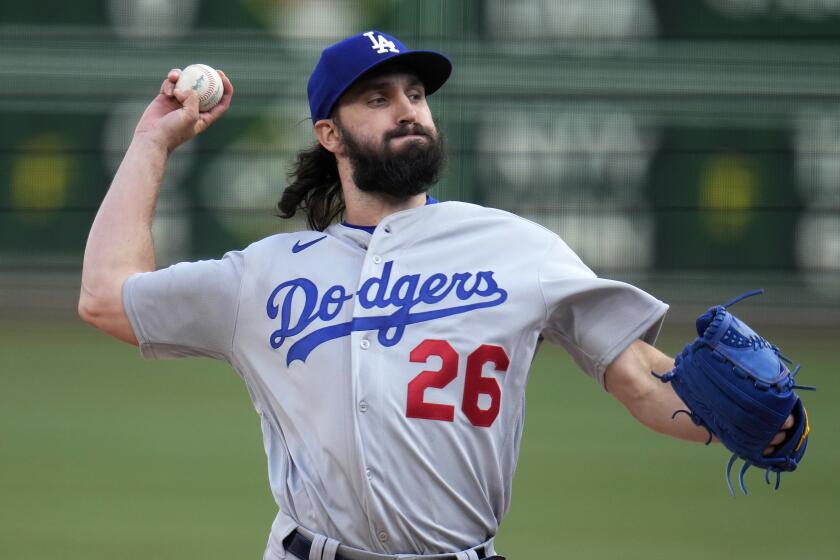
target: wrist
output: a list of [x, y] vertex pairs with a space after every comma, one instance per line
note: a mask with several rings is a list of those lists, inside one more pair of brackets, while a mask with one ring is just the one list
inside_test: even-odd
[[135, 131], [130, 148], [134, 147], [143, 151], [148, 152], [152, 155], [162, 156], [165, 160], [175, 147], [171, 148], [164, 138], [157, 134], [151, 131]]

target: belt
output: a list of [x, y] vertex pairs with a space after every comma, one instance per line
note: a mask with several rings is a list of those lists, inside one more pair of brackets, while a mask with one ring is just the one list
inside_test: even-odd
[[[302, 560], [308, 560], [312, 546], [312, 541], [295, 530], [286, 537], [283, 541], [283, 545], [286, 551], [290, 552]], [[501, 556], [486, 556], [485, 546], [474, 549], [479, 560], [491, 560], [495, 559], [504, 560]], [[435, 560], [457, 560], [457, 555], [448, 555], [442, 556], [436, 555]], [[336, 551], [335, 560], [351, 560]]]

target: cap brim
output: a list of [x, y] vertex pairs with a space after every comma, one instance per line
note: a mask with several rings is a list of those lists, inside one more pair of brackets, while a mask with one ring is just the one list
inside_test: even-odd
[[426, 95], [431, 95], [441, 87], [448, 79], [452, 71], [452, 62], [444, 55], [434, 51], [413, 51], [397, 55], [371, 67], [361, 75], [367, 74], [374, 69], [393, 64], [402, 66], [417, 73], [425, 88]]
[[452, 62], [444, 55], [434, 51], [412, 51], [394, 55], [369, 66], [358, 73], [343, 90], [338, 93], [330, 105], [332, 111], [343, 95], [349, 90], [361, 79], [375, 70], [392, 65], [400, 66], [416, 73], [423, 84], [427, 96], [437, 91], [448, 79], [452, 71]]

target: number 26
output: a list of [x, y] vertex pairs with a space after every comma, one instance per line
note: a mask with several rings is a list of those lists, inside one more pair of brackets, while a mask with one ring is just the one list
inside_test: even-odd
[[[410, 361], [416, 363], [426, 363], [431, 355], [441, 358], [441, 368], [437, 370], [424, 370], [408, 383], [406, 410], [406, 416], [412, 418], [427, 419], [453, 422], [455, 407], [451, 405], [426, 402], [424, 393], [427, 388], [444, 388], [457, 377], [459, 356], [449, 342], [441, 340], [426, 339], [410, 352]], [[506, 372], [509, 366], [509, 358], [501, 346], [482, 344], [468, 356], [463, 397], [461, 407], [465, 415], [475, 427], [490, 427], [500, 412], [501, 389], [495, 377], [482, 377], [482, 371], [485, 364], [492, 363], [497, 372]], [[478, 406], [479, 395], [489, 395], [490, 401], [490, 408], [483, 409]]]

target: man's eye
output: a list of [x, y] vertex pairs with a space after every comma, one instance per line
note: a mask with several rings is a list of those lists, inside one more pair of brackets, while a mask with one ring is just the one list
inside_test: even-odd
[[378, 97], [371, 99], [368, 104], [375, 106], [384, 104], [387, 100], [383, 97]]

